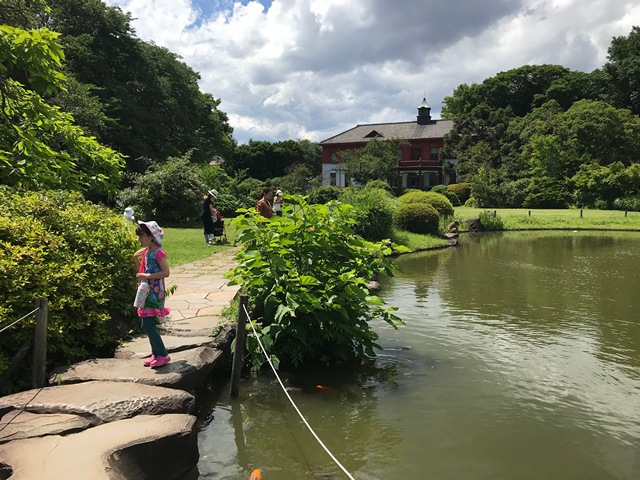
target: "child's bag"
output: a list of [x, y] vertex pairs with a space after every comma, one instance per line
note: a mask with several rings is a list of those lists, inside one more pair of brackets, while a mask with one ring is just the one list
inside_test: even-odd
[[148, 282], [144, 281], [138, 285], [138, 287], [133, 305], [138, 308], [144, 308], [145, 302], [149, 294], [150, 288]]

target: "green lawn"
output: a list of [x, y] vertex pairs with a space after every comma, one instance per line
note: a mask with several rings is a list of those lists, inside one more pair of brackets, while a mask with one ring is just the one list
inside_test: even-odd
[[[564, 229], [619, 230], [640, 231], [640, 212], [627, 212], [612, 210], [583, 210], [581, 218], [579, 209], [484, 209], [464, 207], [455, 207], [455, 218], [459, 221], [461, 232], [467, 229], [466, 220], [477, 217], [483, 211], [494, 211], [504, 222], [505, 230], [548, 229]], [[205, 257], [233, 245], [235, 231], [230, 224], [232, 220], [225, 220], [228, 244], [209, 246], [204, 243], [202, 228], [166, 228], [164, 245], [169, 255], [170, 265], [175, 266], [186, 264]], [[392, 235], [392, 241], [406, 246], [413, 250], [431, 249], [446, 246], [448, 241], [435, 236], [415, 234], [394, 229]]]
[[177, 266], [192, 262], [196, 260], [210, 256], [211, 254], [233, 245], [233, 241], [235, 237], [235, 230], [229, 225], [231, 220], [225, 220], [226, 232], [229, 243], [223, 244], [218, 244], [211, 246], [204, 243], [203, 228], [164, 228], [165, 235], [163, 243], [163, 247], [167, 252], [170, 266]]
[[538, 229], [593, 229], [616, 230], [640, 230], [640, 212], [628, 212], [625, 217], [625, 211], [611, 210], [594, 210], [586, 209], [582, 210], [582, 217], [579, 209], [484, 209], [464, 207], [455, 207], [455, 216], [460, 222], [461, 231], [466, 229], [466, 219], [477, 218], [482, 211], [494, 211], [504, 222], [505, 230]]

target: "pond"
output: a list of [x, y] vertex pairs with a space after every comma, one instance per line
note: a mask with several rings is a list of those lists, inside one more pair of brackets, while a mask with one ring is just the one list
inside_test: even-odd
[[[389, 305], [397, 306], [407, 325], [396, 330], [381, 324], [376, 326], [383, 348], [374, 367], [284, 374], [294, 400], [324, 443], [356, 479], [490, 479], [637, 480], [640, 476], [640, 276], [640, 237], [638, 233], [554, 232], [514, 232], [463, 236], [457, 248], [399, 257], [402, 272], [384, 281], [381, 293]], [[272, 377], [266, 375], [242, 382], [239, 400], [230, 400], [226, 384], [204, 396], [199, 441], [201, 458], [197, 468], [186, 478], [247, 479], [252, 468], [261, 468], [264, 480], [347, 478], [308, 432]]]

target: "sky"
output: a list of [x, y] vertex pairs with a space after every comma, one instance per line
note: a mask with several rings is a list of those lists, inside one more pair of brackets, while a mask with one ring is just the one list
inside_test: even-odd
[[132, 25], [138, 37], [170, 49], [201, 76], [200, 89], [222, 100], [219, 109], [227, 113], [238, 144], [247, 143], [250, 139], [274, 142], [288, 139], [322, 141], [360, 124], [413, 121], [424, 96], [437, 119], [444, 100], [461, 84], [479, 83], [499, 72], [530, 64], [557, 64], [587, 73], [604, 66], [612, 37], [629, 35], [633, 25], [640, 25], [640, 2], [632, 0], [241, 0], [106, 0], [107, 5], [116, 6], [134, 17]]

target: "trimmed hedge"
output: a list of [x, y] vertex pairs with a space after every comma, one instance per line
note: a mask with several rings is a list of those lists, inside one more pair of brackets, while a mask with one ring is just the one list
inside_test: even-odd
[[391, 186], [386, 182], [382, 180], [373, 180], [369, 182], [362, 188], [367, 189], [377, 189], [384, 190], [393, 195], [393, 190]]
[[460, 204], [464, 204], [471, 196], [471, 185], [467, 182], [461, 182], [456, 184], [449, 184], [447, 187], [449, 191], [456, 195], [460, 202]]
[[[119, 340], [114, 324], [118, 323], [122, 334], [127, 334], [135, 311], [131, 305], [135, 291], [135, 267], [131, 255], [139, 247], [132, 224], [126, 224], [121, 216], [103, 207], [84, 201], [79, 193], [65, 192], [34, 192], [16, 194], [5, 188], [0, 188], [0, 202], [3, 206], [0, 219], [0, 326], [8, 325], [32, 310], [36, 298], [47, 297], [49, 301], [48, 348], [47, 356], [48, 369], [99, 356], [111, 356]], [[33, 337], [35, 319], [32, 315], [0, 335], [0, 375], [7, 369], [8, 363], [23, 344]], [[30, 387], [31, 380], [31, 359], [29, 354], [2, 390], [3, 394]]]
[[399, 206], [396, 212], [395, 223], [399, 229], [420, 234], [432, 234], [437, 235], [439, 226], [439, 216], [437, 211], [432, 205], [424, 203], [404, 203]]
[[440, 216], [454, 216], [454, 211], [453, 206], [450, 200], [443, 195], [435, 192], [409, 191], [397, 199], [402, 204], [412, 204], [416, 203], [421, 204], [428, 204], [433, 206], [437, 211]]
[[447, 198], [448, 198], [452, 205], [457, 206], [461, 205], [460, 199], [458, 197], [454, 192], [449, 189], [447, 185], [435, 185], [429, 192], [441, 194]]

